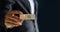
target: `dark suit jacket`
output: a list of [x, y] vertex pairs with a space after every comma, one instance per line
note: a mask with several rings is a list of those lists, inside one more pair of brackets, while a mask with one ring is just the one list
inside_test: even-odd
[[[19, 4], [16, 0], [0, 0], [1, 4], [0, 2], [0, 32], [7, 32], [5, 31], [10, 32], [17, 32], [15, 31], [20, 32], [26, 32], [26, 30], [27, 30], [25, 26], [23, 25], [20, 27], [16, 27], [11, 29], [7, 29], [4, 24], [4, 17], [7, 12], [8, 12], [11, 7], [12, 7], [12, 10], [19, 10], [23, 12], [23, 13], [27, 13], [27, 12], [24, 11], [24, 10]], [[31, 14], [30, 9], [30, 5], [28, 1], [29, 0], [20, 0], [20, 2], [24, 7], [26, 11], [28, 11], [29, 14], [30, 12]], [[10, 6], [9, 7], [9, 5], [10, 5]]]
[[[5, 14], [9, 11], [10, 7], [9, 6], [10, 4], [14, 4], [12, 6], [12, 10], [20, 10], [24, 12], [24, 10], [18, 5], [19, 4], [15, 2], [15, 3], [12, 1], [5, 0], [1, 0], [0, 3], [1, 1], [0, 6], [0, 32], [25, 32], [26, 31], [26, 27], [23, 26], [23, 25], [19, 27], [15, 27], [11, 29], [7, 29], [4, 24], [4, 18]], [[7, 6], [8, 6], [8, 7], [7, 8]]]

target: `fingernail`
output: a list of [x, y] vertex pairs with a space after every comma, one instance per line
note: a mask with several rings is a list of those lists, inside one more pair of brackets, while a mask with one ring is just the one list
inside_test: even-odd
[[19, 25], [22, 25], [22, 23], [19, 23]]

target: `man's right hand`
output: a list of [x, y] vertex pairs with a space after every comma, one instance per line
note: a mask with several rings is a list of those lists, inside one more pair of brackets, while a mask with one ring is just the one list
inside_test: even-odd
[[18, 15], [23, 14], [21, 11], [15, 10], [13, 11], [9, 11], [5, 16], [5, 23], [4, 23], [7, 28], [11, 28], [21, 26], [23, 22], [22, 18], [21, 20], [20, 17], [15, 15], [16, 14], [20, 14]]

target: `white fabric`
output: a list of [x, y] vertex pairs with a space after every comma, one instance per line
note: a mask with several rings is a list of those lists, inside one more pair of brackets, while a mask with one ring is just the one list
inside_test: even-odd
[[34, 14], [35, 9], [33, 8], [35, 8], [34, 5], [34, 1], [32, 0], [27, 0], [30, 2], [31, 10], [31, 14]]

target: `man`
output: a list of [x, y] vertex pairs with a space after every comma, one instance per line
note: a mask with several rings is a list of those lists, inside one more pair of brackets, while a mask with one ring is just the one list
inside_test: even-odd
[[[28, 0], [2, 0], [1, 2], [5, 2], [1, 4], [1, 13], [0, 14], [1, 15], [0, 18], [1, 20], [0, 21], [2, 21], [2, 23], [4, 23], [4, 18], [7, 12], [12, 10], [19, 10], [22, 11], [24, 14], [31, 14], [30, 9], [31, 9], [30, 4]], [[35, 30], [34, 24], [33, 21], [28, 21], [28, 20], [25, 21], [25, 20], [22, 26], [16, 27], [11, 29], [6, 29], [6, 27], [5, 24], [2, 24], [0, 23], [2, 25], [1, 27], [3, 27], [5, 31], [4, 32], [8, 31], [8, 32], [16, 32], [17, 30], [18, 32], [23, 32], [24, 31], [24, 32], [37, 32]], [[0, 30], [2, 31], [3, 29]], [[2, 5], [3, 4], [3, 6]], [[2, 14], [2, 15], [1, 14]], [[4, 26], [4, 27], [3, 26]], [[24, 29], [25, 28], [25, 29]]]

